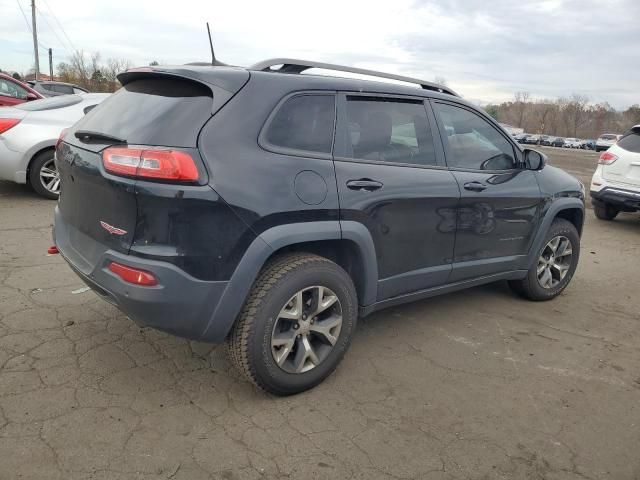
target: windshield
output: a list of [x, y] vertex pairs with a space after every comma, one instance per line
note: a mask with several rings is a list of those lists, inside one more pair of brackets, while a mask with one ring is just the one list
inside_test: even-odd
[[612, 134], [604, 134], [606, 135], [601, 135], [600, 138], [602, 140], [616, 140], [617, 138], [617, 136]]
[[38, 111], [49, 110], [66, 107], [79, 103], [83, 100], [79, 95], [65, 95], [63, 96], [59, 96], [28, 102], [16, 106], [14, 107], [26, 111]]
[[174, 146], [179, 147], [196, 147], [198, 133], [206, 121], [212, 116], [212, 91], [202, 84], [186, 80], [159, 76], [130, 82], [106, 100], [95, 110], [76, 125], [77, 129], [95, 132], [127, 140], [129, 144]]

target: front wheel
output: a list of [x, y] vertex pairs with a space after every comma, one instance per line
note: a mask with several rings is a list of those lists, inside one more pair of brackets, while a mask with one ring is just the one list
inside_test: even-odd
[[536, 301], [552, 300], [564, 290], [571, 280], [578, 264], [580, 248], [580, 238], [575, 226], [566, 220], [562, 219], [555, 219], [546, 235], [542, 249], [538, 253], [537, 259], [529, 270], [526, 277], [521, 280], [510, 281], [509, 285], [518, 294], [528, 299]]
[[312, 388], [320, 383], [335, 370], [349, 347], [357, 323], [357, 298], [354, 286], [348, 274], [336, 264], [325, 258], [310, 254], [295, 253], [279, 257], [269, 263], [262, 271], [252, 289], [242, 311], [227, 340], [227, 344], [230, 360], [247, 379], [265, 391], [278, 395], [291, 395]]

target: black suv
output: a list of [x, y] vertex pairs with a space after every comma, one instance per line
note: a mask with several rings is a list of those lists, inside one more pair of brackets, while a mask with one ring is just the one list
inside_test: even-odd
[[[558, 295], [568, 284], [577, 266], [584, 213], [584, 188], [574, 177], [546, 164], [544, 154], [522, 148], [489, 116], [444, 87], [416, 79], [321, 63], [278, 59], [247, 68], [182, 66], [134, 69], [118, 75], [123, 87], [67, 131], [57, 146], [57, 164], [62, 180], [62, 192], [55, 213], [54, 242], [73, 270], [96, 292], [139, 323], [192, 339], [227, 343], [232, 362], [256, 385], [278, 395], [292, 394], [316, 386], [336, 368], [352, 340], [358, 318], [387, 307], [504, 279], [520, 294], [532, 300], [548, 300]], [[420, 88], [372, 81], [300, 74], [313, 66], [417, 83]]]

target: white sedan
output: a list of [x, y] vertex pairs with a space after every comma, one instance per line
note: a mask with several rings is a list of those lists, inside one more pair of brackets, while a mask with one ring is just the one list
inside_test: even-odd
[[12, 107], [0, 107], [0, 180], [6, 180], [24, 184], [29, 183], [39, 195], [55, 200], [59, 195], [60, 183], [54, 160], [55, 145], [63, 129], [70, 127], [98, 104], [111, 95], [106, 93], [89, 93], [91, 94], [57, 96], [25, 103]]

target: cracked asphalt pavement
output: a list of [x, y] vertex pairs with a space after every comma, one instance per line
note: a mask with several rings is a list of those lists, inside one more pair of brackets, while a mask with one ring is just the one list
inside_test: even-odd
[[[571, 285], [558, 300], [533, 304], [515, 297], [504, 284], [498, 283], [383, 311], [361, 321], [352, 347], [337, 372], [316, 389], [294, 397], [277, 398], [261, 393], [239, 378], [227, 362], [223, 347], [182, 340], [135, 324], [90, 291], [77, 292], [84, 286], [59, 256], [47, 256], [54, 202], [40, 199], [26, 187], [0, 182], [0, 479], [335, 479], [640, 479], [640, 313], [638, 291], [640, 264], [640, 215], [623, 214], [612, 223], [597, 221], [588, 210], [580, 264]], [[549, 149], [552, 161], [588, 181], [597, 157], [593, 154]]]

